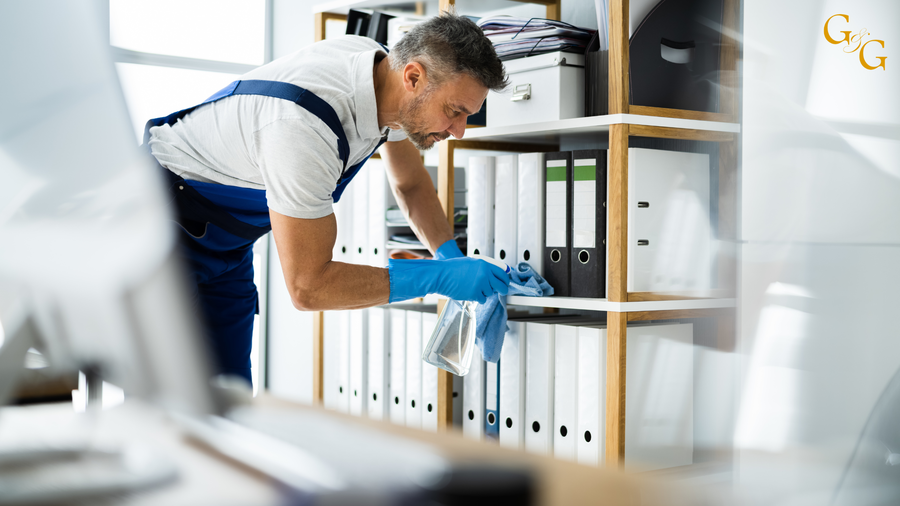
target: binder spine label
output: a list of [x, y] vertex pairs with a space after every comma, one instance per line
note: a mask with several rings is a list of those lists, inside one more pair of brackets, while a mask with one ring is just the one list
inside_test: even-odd
[[573, 212], [573, 248], [596, 248], [596, 161], [591, 159], [574, 160]]
[[546, 194], [546, 247], [567, 247], [566, 238], [566, 232], [568, 228], [567, 217], [566, 160], [547, 161]]

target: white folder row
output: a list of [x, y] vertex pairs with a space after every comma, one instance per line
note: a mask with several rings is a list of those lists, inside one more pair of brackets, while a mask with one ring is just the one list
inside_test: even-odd
[[[626, 349], [626, 394], [625, 469], [651, 470], [692, 464], [693, 450], [693, 324], [674, 324], [670, 325], [629, 325]], [[606, 361], [607, 329], [601, 325], [548, 325], [529, 323], [529, 330], [543, 327], [542, 332], [555, 334], [555, 357], [553, 454], [557, 457], [590, 465], [602, 465], [605, 450]]]
[[350, 349], [351, 345], [350, 340], [350, 311], [338, 311], [337, 314], [338, 323], [337, 328], [337, 382], [338, 386], [337, 407], [338, 411], [350, 413], [350, 367]]
[[388, 254], [386, 244], [388, 240], [388, 230], [386, 226], [386, 210], [397, 204], [389, 185], [384, 164], [381, 159], [370, 159], [366, 164], [364, 170], [368, 172], [368, 205], [369, 209], [368, 218], [368, 224], [369, 230], [367, 239], [368, 249], [368, 264], [375, 267], [384, 267], [388, 265]]
[[[497, 437], [500, 445], [595, 466], [603, 464], [605, 451], [606, 365], [607, 331], [605, 325], [583, 318], [553, 318], [551, 322], [537, 317], [520, 321], [510, 320], [499, 363], [484, 363], [477, 349], [468, 376], [454, 379], [454, 418], [467, 438], [482, 440]], [[436, 313], [396, 309], [374, 308], [366, 310], [326, 312], [326, 348], [336, 360], [325, 360], [325, 403], [328, 408], [431, 431], [438, 430], [438, 369], [422, 361], [422, 351], [436, 324]], [[641, 325], [629, 325], [626, 353], [625, 469], [651, 470], [692, 464], [693, 460], [694, 351], [693, 324]]]
[[[348, 185], [347, 189], [353, 188], [352, 194], [353, 221], [353, 234], [351, 258], [354, 264], [369, 265], [369, 218], [370, 214], [369, 201], [369, 181], [370, 167], [366, 166], [359, 171]], [[342, 200], [347, 196], [342, 196]]]
[[494, 257], [505, 262], [513, 267], [518, 256], [517, 250], [518, 194], [518, 155], [506, 155], [496, 157], [494, 208]]
[[[434, 431], [438, 428], [438, 369], [422, 360], [422, 349], [430, 338], [437, 322], [436, 313], [388, 308], [371, 308], [351, 311], [331, 311], [325, 313], [325, 407], [355, 415], [388, 420], [398, 424]], [[463, 378], [454, 379], [454, 416], [462, 426], [463, 394]]]
[[543, 246], [543, 193], [541, 183], [544, 158], [544, 153], [527, 153], [515, 155], [470, 157], [467, 173], [468, 228], [467, 232], [468, 254], [478, 253], [495, 257], [514, 267], [520, 262], [528, 262], [539, 275], [542, 270]]
[[494, 157], [474, 156], [469, 158], [469, 164], [466, 175], [468, 211], [467, 224], [467, 255], [480, 254], [493, 257], [494, 235], [494, 207], [495, 161]]
[[[544, 241], [543, 212], [544, 204], [542, 184], [542, 172], [544, 168], [544, 153], [526, 153], [518, 155], [518, 179], [517, 190], [518, 194], [517, 203], [518, 212], [517, 221], [517, 252], [516, 263], [525, 262], [529, 263], [538, 274], [542, 275]], [[512, 266], [513, 262], [507, 262]]]
[[421, 359], [422, 353], [422, 313], [415, 311], [406, 311], [406, 373], [405, 377], [406, 389], [405, 424], [409, 427], [422, 428], [422, 367], [423, 363]]
[[485, 435], [485, 362], [479, 349], [475, 348], [473, 352], [472, 364], [468, 374], [463, 377], [462, 425], [464, 437], [476, 440], [483, 440]]
[[391, 319], [390, 310], [382, 308], [370, 308], [368, 318], [369, 322], [368, 342], [367, 395], [366, 402], [368, 407], [367, 411], [369, 418], [378, 419], [384, 419], [389, 417], [389, 405], [391, 374], [390, 362], [391, 352]]
[[407, 323], [406, 311], [397, 309], [388, 310], [391, 322], [390, 389], [389, 409], [391, 422], [400, 425], [405, 425], [406, 415], [406, 332]]
[[350, 318], [349, 352], [350, 360], [350, 413], [357, 416], [367, 413], [366, 399], [367, 395], [368, 363], [368, 310], [363, 310], [348, 311]]
[[341, 400], [339, 391], [340, 383], [340, 359], [340, 311], [325, 311], [324, 316], [323, 357], [323, 403], [326, 408], [339, 411]]
[[553, 383], [555, 367], [554, 353], [555, 347], [555, 329], [553, 325], [530, 322], [525, 324], [526, 333], [525, 361], [526, 365], [525, 410], [525, 450], [535, 453], [553, 455], [554, 393]]
[[525, 376], [526, 366], [525, 359], [526, 355], [525, 350], [526, 346], [525, 323], [513, 322], [507, 323], [510, 330], [506, 333], [501, 353], [499, 412], [500, 417], [499, 438], [500, 445], [513, 448], [522, 448], [524, 444], [525, 430], [524, 422], [525, 414]]
[[[421, 351], [417, 357], [422, 369], [422, 404], [421, 408], [422, 424], [422, 428], [429, 431], [436, 432], [438, 428], [438, 368], [421, 360], [422, 354]], [[437, 313], [425, 312], [421, 314], [422, 327], [421, 334], [421, 345], [420, 350], [424, 348], [431, 336], [437, 323]]]
[[[494, 426], [490, 421], [493, 412], [499, 425], [499, 445], [595, 466], [603, 464], [605, 451], [606, 363], [607, 331], [604, 324], [582, 318], [553, 318], [554, 323], [546, 323], [537, 318], [509, 322], [510, 330], [506, 334], [499, 364], [485, 363], [477, 351], [469, 374], [463, 378], [462, 425], [464, 437], [483, 441]], [[625, 465], [627, 469], [651, 470], [692, 464], [693, 451], [693, 411], [694, 373], [693, 324], [672, 324], [668, 325], [629, 325], [626, 361], [626, 444]], [[499, 372], [499, 390], [492, 388], [492, 375]]]
[[333, 204], [337, 228], [336, 241], [333, 250], [333, 260], [348, 263], [385, 267], [388, 262], [387, 248], [388, 232], [385, 218], [387, 208], [397, 204], [389, 185], [383, 160], [371, 158], [346, 187], [339, 201]]
[[[710, 211], [710, 166], [708, 154], [630, 147], [628, 179], [629, 203], [628, 235], [629, 239], [627, 284], [629, 291], [657, 291], [708, 290], [714, 287], [713, 271], [716, 246], [711, 230]], [[521, 262], [527, 262], [543, 276], [544, 222], [545, 204], [557, 209], [559, 205], [544, 201], [543, 177], [545, 153], [526, 153], [491, 157], [471, 157], [467, 168], [468, 236], [468, 252], [486, 254], [514, 266]], [[577, 193], [569, 206], [578, 206], [574, 222], [563, 227], [575, 226], [574, 241], [583, 236], [579, 231], [589, 229], [588, 236], [593, 237], [593, 208], [605, 201], [588, 192], [588, 206], [579, 206], [585, 194], [577, 189], [587, 182], [579, 182], [573, 189], [568, 182], [552, 182]], [[579, 217], [584, 211], [589, 227], [579, 227]], [[553, 245], [568, 248], [564, 233], [562, 243]]]

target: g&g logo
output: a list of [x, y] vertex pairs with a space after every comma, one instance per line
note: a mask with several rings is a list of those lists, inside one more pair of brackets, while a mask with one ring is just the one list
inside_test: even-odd
[[874, 70], [880, 67], [884, 70], [886, 70], [885, 62], [887, 57], [881, 56], [875, 56], [881, 63], [878, 65], [872, 66], [868, 64], [864, 55], [866, 46], [873, 42], [879, 43], [882, 48], [886, 46], [883, 40], [871, 39], [863, 43], [864, 38], [871, 34], [864, 28], [857, 33], [851, 36], [852, 31], [839, 31], [845, 36], [841, 39], [837, 39], [831, 36], [829, 32], [829, 24], [834, 18], [838, 17], [842, 18], [849, 23], [849, 15], [843, 14], [836, 14], [827, 19], [824, 26], [824, 35], [826, 40], [830, 43], [836, 45], [846, 42], [847, 46], [843, 48], [843, 52], [848, 53], [859, 51], [859, 61], [864, 68], [870, 70]]

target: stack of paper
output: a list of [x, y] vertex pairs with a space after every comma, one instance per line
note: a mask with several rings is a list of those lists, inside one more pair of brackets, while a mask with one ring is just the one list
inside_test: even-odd
[[507, 60], [557, 51], [583, 52], [588, 42], [595, 30], [577, 27], [563, 22], [537, 18], [523, 18], [501, 15], [482, 18], [478, 23], [486, 35], [492, 42], [501, 60]]

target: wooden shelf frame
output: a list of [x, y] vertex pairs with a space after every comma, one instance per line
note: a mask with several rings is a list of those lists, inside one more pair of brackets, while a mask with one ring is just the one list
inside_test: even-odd
[[[645, 137], [719, 142], [719, 240], [734, 244], [736, 237], [737, 209], [737, 151], [739, 132], [735, 69], [739, 42], [727, 34], [739, 33], [739, 0], [724, 0], [722, 40], [720, 55], [720, 113], [713, 113], [631, 105], [629, 95], [629, 0], [609, 0], [609, 115], [552, 122], [539, 125], [518, 125], [496, 128], [476, 128], [467, 130], [465, 140], [447, 140], [439, 144], [438, 194], [448, 222], [453, 223], [454, 197], [454, 150], [461, 149], [524, 152], [559, 151], [560, 141], [583, 140], [609, 144], [608, 230], [609, 246], [607, 299], [583, 299], [510, 297], [509, 304], [607, 311], [606, 418], [605, 465], [611, 468], [623, 468], [625, 454], [626, 356], [628, 322], [688, 318], [716, 318], [720, 348], [729, 349], [734, 346], [736, 261], [733, 255], [720, 254], [718, 277], [723, 293], [713, 297], [627, 291], [628, 137]], [[439, 369], [438, 386], [439, 431], [452, 426], [452, 378], [448, 372]], [[314, 397], [321, 404], [323, 319], [319, 313], [315, 318], [314, 375]], [[323, 40], [327, 19], [347, 19], [342, 14], [315, 10], [316, 40]], [[546, 6], [548, 19], [560, 19], [561, 0], [527, 0]], [[455, 0], [439, 0], [440, 11], [454, 7]], [[331, 2], [348, 6], [350, 2]]]
[[[458, 149], [476, 149], [519, 152], [559, 150], [558, 143], [536, 143], [520, 144], [501, 141], [470, 143], [466, 141], [447, 140], [441, 143], [439, 148], [440, 156], [438, 175], [438, 194], [442, 207], [450, 225], [453, 226], [454, 202], [454, 193], [453, 150]], [[381, 1], [338, 0], [324, 4], [318, 4], [313, 7], [315, 36], [316, 43], [326, 38], [326, 25], [328, 20], [347, 20], [347, 15], [343, 12], [353, 7], [371, 7], [403, 3], [390, 0]], [[314, 315], [313, 344], [313, 403], [323, 404], [324, 366], [324, 313], [317, 311]], [[438, 430], [448, 430], [452, 425], [453, 416], [452, 405], [452, 395], [453, 381], [449, 372], [438, 369]], [[513, 0], [525, 3], [541, 4], [546, 7], [546, 19], [560, 20], [561, 0]], [[456, 0], [439, 0], [439, 10], [443, 12], [452, 9]], [[422, 10], [421, 1], [417, 6], [417, 12]]]
[[[607, 299], [542, 298], [510, 297], [508, 303], [532, 306], [607, 311], [606, 450], [604, 461], [608, 467], [621, 469], [624, 465], [625, 447], [626, 355], [628, 322], [662, 319], [697, 318], [717, 318], [721, 342], [733, 342], [736, 266], [733, 255], [720, 251], [718, 266], [719, 289], [727, 296], [718, 298], [705, 298], [701, 295], [627, 292], [628, 155], [629, 137], [642, 137], [719, 142], [719, 240], [733, 245], [736, 237], [736, 217], [737, 147], [740, 126], [737, 122], [737, 97], [734, 90], [733, 72], [736, 68], [737, 41], [723, 34], [720, 66], [723, 82], [719, 113], [679, 110], [632, 105], [629, 96], [629, 0], [609, 0], [609, 115], [543, 123], [467, 129], [465, 140], [447, 140], [440, 144], [439, 190], [445, 210], [452, 218], [453, 154], [454, 149], [494, 149], [488, 146], [508, 143], [557, 145], [562, 141], [608, 142], [609, 150], [608, 220]], [[738, 33], [738, 0], [724, 0], [723, 23], [725, 33]]]

